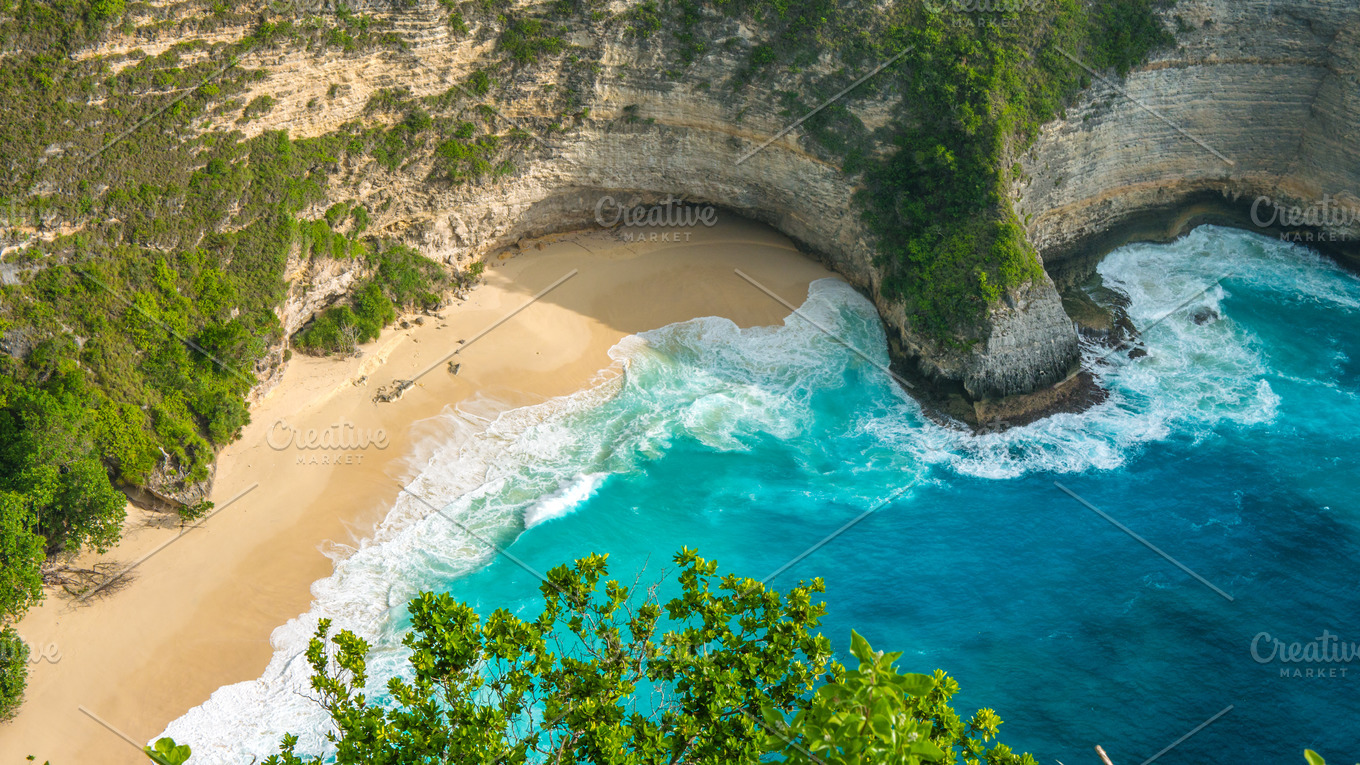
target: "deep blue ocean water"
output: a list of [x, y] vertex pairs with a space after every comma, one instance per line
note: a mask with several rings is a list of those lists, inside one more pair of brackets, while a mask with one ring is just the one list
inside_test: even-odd
[[[1326, 632], [1349, 644], [1360, 637], [1360, 280], [1306, 249], [1231, 230], [1204, 226], [1175, 244], [1127, 246], [1109, 255], [1099, 268], [1106, 286], [1124, 295], [1149, 355], [1135, 360], [1092, 346], [1085, 355], [1111, 396], [1096, 408], [986, 435], [934, 425], [888, 376], [795, 315], [778, 327], [740, 330], [724, 319], [698, 319], [631, 338], [614, 351], [625, 374], [593, 391], [485, 420], [468, 411], [448, 415], [411, 488], [540, 571], [592, 552], [609, 552], [612, 576], [631, 582], [641, 566], [655, 579], [682, 545], [720, 562], [721, 569], [762, 579], [872, 506], [897, 497], [773, 580], [785, 590], [802, 578], [823, 577], [830, 611], [821, 629], [846, 653], [852, 627], [881, 649], [901, 652], [904, 671], [946, 670], [963, 686], [954, 708], [994, 707], [1003, 719], [1002, 740], [1044, 762], [1090, 763], [1098, 743], [1120, 764], [1142, 762], [1222, 711], [1215, 721], [1159, 758], [1158, 763], [1298, 763], [1306, 746], [1340, 762], [1360, 757], [1360, 660], [1284, 662], [1270, 657], [1273, 641], [1310, 643]], [[541, 604], [537, 578], [416, 501], [401, 502], [378, 535], [314, 587], [315, 609], [275, 633], [276, 657], [263, 679], [223, 689], [168, 730], [196, 750], [248, 761], [292, 729], [316, 748], [325, 718], [295, 690], [305, 687], [306, 664], [296, 658], [322, 614], [375, 640], [378, 678], [401, 670], [405, 601], [420, 589], [443, 589], [487, 612], [502, 607], [535, 616]], [[885, 363], [886, 342], [871, 304], [841, 282], [815, 282], [802, 312]], [[1058, 482], [1204, 579], [1200, 581], [1059, 489]], [[1198, 325], [1191, 316], [1207, 306], [1219, 319]]]

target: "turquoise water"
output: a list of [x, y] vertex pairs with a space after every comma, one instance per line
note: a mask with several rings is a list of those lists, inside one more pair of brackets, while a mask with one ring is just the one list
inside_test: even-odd
[[[1124, 294], [1150, 355], [1131, 361], [1117, 354], [1094, 367], [1111, 398], [1093, 410], [981, 437], [934, 425], [887, 376], [796, 316], [782, 326], [741, 330], [723, 319], [698, 319], [634, 337], [614, 350], [624, 374], [584, 394], [486, 420], [473, 409], [446, 417], [418, 464], [413, 489], [540, 571], [591, 552], [610, 552], [611, 575], [631, 581], [641, 566], [655, 576], [683, 544], [719, 561], [724, 570], [763, 578], [871, 506], [898, 497], [773, 580], [785, 589], [801, 578], [824, 577], [830, 611], [822, 629], [845, 652], [852, 626], [881, 649], [903, 651], [904, 670], [945, 669], [963, 685], [955, 708], [994, 707], [1005, 720], [1002, 739], [1047, 761], [1091, 762], [1098, 743], [1119, 763], [1141, 763], [1216, 714], [1231, 709], [1157, 760], [1162, 763], [1298, 763], [1306, 746], [1339, 760], [1360, 755], [1360, 660], [1285, 663], [1267, 656], [1273, 641], [1309, 643], [1326, 631], [1346, 643], [1360, 641], [1360, 281], [1306, 250], [1241, 232], [1204, 226], [1175, 244], [1126, 246], [1100, 265], [1106, 285]], [[286, 729], [316, 748], [325, 719], [296, 690], [305, 687], [306, 665], [297, 657], [320, 614], [369, 636], [378, 643], [377, 675], [400, 671], [404, 601], [419, 589], [443, 589], [487, 612], [497, 607], [537, 614], [539, 580], [416, 501], [402, 501], [374, 540], [337, 565], [336, 575], [315, 585], [315, 609], [276, 632], [276, 657], [261, 680], [227, 687], [170, 727], [169, 734], [232, 762], [269, 752]], [[872, 305], [839, 281], [815, 282], [803, 312], [884, 362], [886, 343]], [[1199, 581], [1056, 488], [1056, 480], [1203, 578]], [[1222, 318], [1199, 326], [1190, 316], [1202, 305]]]

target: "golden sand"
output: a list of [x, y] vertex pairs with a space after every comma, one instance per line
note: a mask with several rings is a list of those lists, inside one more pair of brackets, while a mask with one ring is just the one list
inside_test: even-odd
[[[31, 665], [28, 692], [18, 716], [0, 727], [0, 762], [23, 762], [26, 754], [59, 765], [148, 762], [138, 749], [89, 716], [96, 716], [136, 742], [145, 742], [221, 686], [259, 677], [271, 657], [270, 632], [310, 607], [309, 584], [330, 575], [333, 562], [322, 551], [366, 538], [393, 504], [419, 437], [419, 423], [479, 393], [514, 407], [576, 392], [612, 364], [606, 352], [626, 335], [701, 316], [724, 316], [745, 327], [780, 323], [789, 311], [733, 273], [739, 268], [796, 306], [806, 299], [809, 282], [833, 275], [797, 251], [788, 240], [762, 225], [729, 219], [711, 228], [672, 229], [671, 242], [624, 243], [611, 231], [548, 236], [519, 253], [490, 257], [483, 285], [419, 326], [388, 329], [357, 358], [340, 360], [294, 356], [278, 386], [252, 412], [252, 423], [220, 456], [213, 495], [220, 511], [167, 546], [179, 529], [147, 526], [148, 514], [132, 510], [125, 540], [102, 560], [129, 564], [165, 544], [118, 584], [80, 603], [54, 591], [18, 625], [19, 633], [47, 659]], [[295, 434], [309, 431], [386, 437], [361, 449], [298, 450]], [[378, 387], [435, 367], [394, 403], [374, 404], [372, 398]], [[477, 336], [572, 271], [569, 278], [487, 333]], [[459, 375], [450, 375], [442, 359], [458, 348]]]

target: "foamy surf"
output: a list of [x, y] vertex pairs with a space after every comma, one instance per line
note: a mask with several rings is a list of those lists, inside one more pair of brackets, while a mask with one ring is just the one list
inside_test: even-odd
[[531, 506], [524, 514], [524, 526], [526, 530], [551, 520], [565, 516], [585, 502], [603, 482], [608, 475], [602, 472], [584, 476], [572, 482], [564, 484], [559, 492], [548, 496]]
[[[313, 608], [273, 633], [274, 656], [261, 679], [220, 688], [209, 700], [172, 723], [166, 731], [208, 762], [247, 762], [274, 752], [284, 732], [299, 734], [301, 751], [323, 753], [329, 721], [310, 696], [304, 651], [320, 617], [359, 634], [373, 643], [372, 690], [378, 697], [387, 678], [405, 671], [398, 626], [407, 601], [422, 589], [437, 589], [486, 565], [495, 553], [481, 539], [509, 546], [520, 533], [548, 534], [589, 503], [611, 475], [628, 474], [685, 442], [716, 452], [748, 452], [773, 439], [784, 445], [805, 474], [808, 491], [833, 502], [863, 506], [877, 501], [903, 482], [1014, 478], [1032, 473], [1073, 473], [1119, 469], [1151, 444], [1174, 437], [1200, 438], [1225, 425], [1252, 429], [1277, 419], [1280, 401], [1271, 365], [1260, 340], [1232, 317], [1233, 290], [1268, 290], [1351, 311], [1360, 305], [1360, 292], [1334, 268], [1297, 248], [1242, 233], [1204, 227], [1173, 245], [1128, 247], [1111, 254], [1099, 267], [1107, 286], [1125, 294], [1149, 355], [1133, 361], [1095, 346], [1083, 348], [1084, 358], [1111, 396], [1086, 413], [1058, 415], [1000, 433], [975, 435], [937, 425], [886, 375], [796, 314], [779, 326], [742, 329], [722, 318], [695, 319], [625, 339], [611, 351], [623, 375], [579, 394], [524, 409], [449, 413], [439, 441], [427, 446], [414, 478], [371, 540], [336, 565], [335, 574], [313, 585]], [[873, 305], [842, 281], [815, 281], [800, 312], [880, 363], [888, 363], [886, 341]], [[1190, 315], [1197, 306], [1214, 310], [1219, 320], [1197, 325]]]

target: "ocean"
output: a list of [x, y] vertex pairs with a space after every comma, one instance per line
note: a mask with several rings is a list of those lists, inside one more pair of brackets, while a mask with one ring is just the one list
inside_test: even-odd
[[[1110, 397], [1092, 409], [980, 436], [937, 424], [886, 374], [796, 314], [779, 326], [740, 329], [726, 319], [700, 318], [627, 338], [610, 352], [622, 373], [576, 395], [508, 412], [468, 405], [443, 417], [418, 459], [417, 476], [374, 536], [313, 587], [314, 608], [274, 632], [275, 656], [261, 679], [222, 688], [165, 732], [194, 748], [196, 760], [245, 763], [275, 751], [283, 732], [298, 733], [304, 751], [321, 752], [328, 719], [308, 696], [305, 645], [323, 615], [373, 641], [374, 689], [403, 669], [407, 600], [422, 589], [449, 592], [486, 614], [497, 607], [536, 616], [541, 603], [536, 576], [459, 527], [471, 528], [538, 572], [593, 552], [609, 553], [610, 575], [629, 582], [659, 578], [681, 546], [696, 550], [726, 571], [764, 579], [870, 508], [879, 508], [772, 579], [778, 589], [822, 576], [829, 613], [821, 628], [847, 662], [851, 628], [882, 650], [903, 652], [901, 670], [927, 673], [941, 667], [961, 684], [956, 711], [993, 707], [1002, 718], [1001, 740], [1041, 761], [1093, 762], [1097, 743], [1118, 763], [1140, 763], [1212, 720], [1158, 758], [1158, 763], [1297, 763], [1309, 747], [1338, 762], [1360, 756], [1360, 661], [1289, 645], [1360, 643], [1360, 280], [1310, 250], [1241, 231], [1204, 226], [1170, 245], [1126, 245], [1098, 266], [1105, 285], [1124, 296], [1148, 354], [1135, 360], [1092, 344], [1083, 354]], [[887, 363], [886, 339], [872, 305], [847, 285], [828, 278], [814, 283], [800, 312], [881, 363]], [[1192, 317], [1204, 307], [1219, 317], [1199, 324]]]

